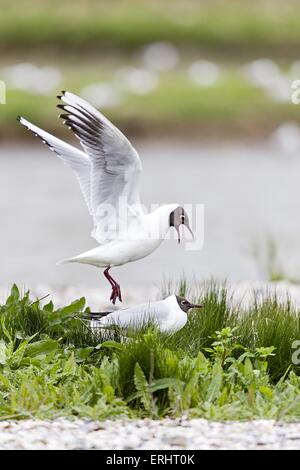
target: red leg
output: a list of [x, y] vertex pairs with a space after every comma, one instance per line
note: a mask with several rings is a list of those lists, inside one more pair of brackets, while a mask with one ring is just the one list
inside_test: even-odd
[[112, 287], [112, 291], [110, 299], [111, 300], [114, 305], [117, 299], [119, 299], [122, 303], [122, 298], [120, 286], [111, 276], [109, 273], [109, 269], [111, 269], [109, 267], [105, 269], [104, 274], [104, 275], [111, 285]]

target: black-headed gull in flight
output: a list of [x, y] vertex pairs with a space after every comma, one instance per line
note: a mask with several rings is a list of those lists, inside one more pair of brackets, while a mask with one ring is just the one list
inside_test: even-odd
[[188, 319], [187, 314], [189, 310], [202, 307], [202, 305], [191, 303], [183, 297], [172, 295], [163, 300], [141, 304], [136, 306], [109, 312], [84, 314], [86, 319], [91, 319], [91, 328], [101, 328], [114, 327], [140, 329], [150, 323], [155, 325], [164, 333], [173, 333], [184, 327]]
[[99, 245], [93, 249], [63, 261], [89, 264], [104, 269], [104, 274], [112, 288], [110, 300], [115, 304], [117, 298], [122, 301], [120, 285], [109, 274], [110, 268], [140, 259], [150, 254], [160, 245], [170, 228], [174, 227], [178, 234], [178, 241], [180, 242], [179, 226], [184, 224], [193, 235], [186, 212], [179, 204], [171, 204], [163, 205], [148, 214], [144, 210], [140, 201], [138, 186], [139, 175], [142, 167], [139, 155], [125, 136], [101, 113], [83, 99], [69, 92], [63, 92], [58, 98], [63, 102], [57, 106], [64, 111], [60, 116], [65, 124], [71, 129], [79, 140], [82, 150], [68, 144], [32, 124], [22, 117], [18, 118], [19, 122], [35, 134], [75, 172], [86, 203], [94, 223], [92, 235]]

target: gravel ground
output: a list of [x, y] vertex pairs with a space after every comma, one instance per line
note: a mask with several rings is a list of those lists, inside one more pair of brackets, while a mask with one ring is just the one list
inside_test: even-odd
[[37, 450], [62, 449], [68, 450], [77, 449], [140, 450], [146, 449], [153, 450], [237, 449], [300, 449], [300, 423], [276, 423], [272, 421], [263, 420], [240, 423], [236, 422], [219, 423], [206, 421], [201, 419], [189, 420], [182, 418], [175, 420], [165, 419], [161, 421], [145, 420], [123, 420], [99, 422], [82, 420], [70, 421], [63, 419], [59, 419], [53, 422], [28, 420], [18, 422], [10, 421], [4, 421], [0, 423], [0, 449], [33, 449]]

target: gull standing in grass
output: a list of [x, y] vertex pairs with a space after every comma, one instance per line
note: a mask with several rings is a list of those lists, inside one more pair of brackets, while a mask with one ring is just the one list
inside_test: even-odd
[[165, 204], [147, 215], [140, 201], [138, 186], [139, 176], [142, 168], [139, 155], [125, 136], [101, 113], [83, 99], [69, 92], [63, 92], [58, 98], [63, 102], [57, 106], [64, 111], [60, 116], [65, 124], [71, 129], [79, 140], [82, 150], [70, 145], [39, 128], [22, 117], [18, 117], [20, 123], [34, 133], [74, 171], [79, 182], [81, 190], [94, 224], [92, 235], [99, 245], [95, 248], [71, 258], [62, 261], [62, 263], [82, 263], [104, 268], [104, 274], [112, 288], [110, 300], [115, 304], [117, 299], [122, 300], [120, 285], [112, 277], [108, 271], [113, 267], [122, 265], [148, 256], [160, 245], [170, 228], [174, 227], [178, 234], [178, 242], [180, 242], [180, 225], [185, 225], [190, 232], [194, 236], [189, 224], [188, 216], [182, 206], [175, 204]]
[[85, 314], [85, 319], [91, 319], [91, 328], [104, 328], [117, 326], [121, 328], [127, 328], [140, 329], [151, 323], [158, 327], [161, 332], [166, 333], [173, 333], [184, 327], [187, 321], [187, 314], [189, 310], [202, 307], [202, 305], [191, 303], [183, 297], [172, 295], [160, 301], [146, 303], [124, 309], [116, 310], [112, 312], [93, 313]]

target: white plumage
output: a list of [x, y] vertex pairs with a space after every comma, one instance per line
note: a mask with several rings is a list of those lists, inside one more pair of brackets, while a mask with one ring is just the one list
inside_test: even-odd
[[112, 286], [111, 300], [115, 303], [116, 299], [122, 300], [120, 286], [111, 276], [108, 271], [112, 266], [119, 266], [142, 258], [153, 252], [162, 242], [171, 226], [176, 229], [180, 241], [179, 226], [184, 223], [191, 233], [188, 217], [183, 208], [178, 204], [170, 204], [162, 206], [146, 215], [141, 204], [138, 187], [138, 181], [142, 166], [138, 154], [126, 137], [101, 113], [81, 98], [69, 92], [62, 92], [61, 100], [62, 104], [57, 105], [65, 112], [60, 117], [64, 119], [64, 123], [71, 129], [79, 140], [82, 150], [76, 148], [55, 137], [20, 117], [20, 123], [34, 133], [74, 171], [78, 181], [94, 225], [92, 232], [93, 237], [98, 243], [98, 247], [63, 261], [89, 264], [97, 267], [106, 268], [104, 274]]
[[164, 333], [172, 333], [177, 331], [184, 327], [188, 319], [187, 312], [193, 308], [201, 308], [201, 305], [192, 304], [182, 297], [172, 295], [160, 301], [146, 303], [125, 309], [117, 310], [107, 314], [101, 318], [101, 314], [91, 314], [92, 319], [91, 324], [91, 328], [107, 328], [117, 326], [124, 329], [129, 328], [140, 329], [146, 326], [150, 323], [156, 326]]

